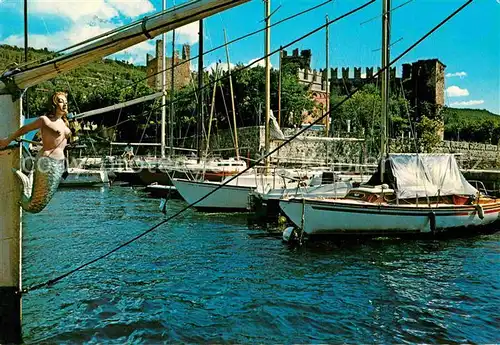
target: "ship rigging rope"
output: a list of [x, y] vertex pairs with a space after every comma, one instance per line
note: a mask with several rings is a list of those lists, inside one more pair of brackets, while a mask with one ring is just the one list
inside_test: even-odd
[[[230, 76], [234, 76], [258, 64], [263, 60], [278, 53], [282, 50], [291, 46], [307, 38], [342, 19], [346, 18], [352, 14], [357, 12], [375, 2], [377, 0], [372, 0], [334, 19], [329, 21], [329, 22], [318, 27], [298, 38], [265, 55], [242, 67], [232, 71], [231, 75], [226, 74], [219, 78], [215, 78], [210, 82], [203, 85], [203, 87], [197, 89], [192, 92], [184, 94], [179, 96], [175, 99], [170, 101], [170, 103], [174, 103], [181, 99], [192, 97], [196, 97], [199, 92], [211, 87], [215, 84], [228, 79]], [[156, 108], [153, 108], [152, 111], [163, 108], [161, 107], [167, 106], [167, 102], [165, 102], [165, 105], [160, 105]]]
[[[128, 24], [124, 25], [101, 34], [80, 42], [50, 54], [56, 56], [62, 53], [85, 44], [94, 42], [101, 38], [103, 38], [119, 32], [123, 31], [136, 25], [141, 25], [145, 17], [142, 18]], [[192, 0], [187, 2], [159, 12], [150, 16], [147, 16], [147, 19], [150, 20], [164, 14], [172, 12], [191, 4], [195, 2], [198, 2], [202, 0]], [[35, 64], [45, 59], [44, 57], [26, 62], [15, 66], [19, 68]], [[42, 64], [50, 64], [64, 58], [66, 56], [60, 56], [62, 57], [57, 57], [48, 61], [42, 62]]]
[[[255, 35], [266, 30], [265, 27], [246, 34], [216, 47], [203, 52], [202, 57], [237, 42], [247, 38]], [[123, 87], [121, 90], [131, 87], [140, 82], [167, 71], [169, 71], [199, 58], [199, 55], [197, 55], [190, 58], [191, 59], [184, 60], [175, 65], [158, 71], [152, 74], [145, 78], [140, 79], [134, 82], [129, 85]], [[335, 0], [328, 0], [326, 1], [314, 6], [285, 18], [284, 18], [269, 25], [269, 28], [276, 26], [307, 13], [308, 13], [329, 3]]]
[[[234, 76], [256, 65], [266, 58], [278, 53], [282, 50], [291, 46], [299, 42], [321, 30], [357, 12], [371, 4], [372, 4], [377, 0], [372, 0], [328, 22], [298, 38], [260, 58], [255, 60], [247, 65], [232, 71], [231, 75], [226, 74], [219, 78], [214, 78], [211, 82], [207, 83], [201, 88], [197, 89], [192, 92], [180, 95], [175, 99], [171, 101], [152, 109], [151, 111], [157, 110], [176, 102], [181, 99], [192, 97], [197, 98], [199, 92], [211, 87], [215, 84], [225, 80], [232, 76]], [[135, 85], [145, 79], [142, 79], [122, 88], [121, 90]], [[121, 124], [133, 120], [130, 118], [119, 123]], [[202, 54], [204, 55], [214, 50], [210, 50]], [[317, 7], [333, 0], [329, 0], [326, 2], [315, 7]], [[237, 39], [227, 43], [228, 44], [237, 41]], [[183, 63], [189, 62], [191, 60], [185, 60]], [[266, 29], [265, 28], [255, 32], [259, 32]], [[223, 45], [215, 49], [217, 49], [226, 46]], [[171, 68], [168, 68], [164, 71], [171, 70]], [[181, 65], [181, 63], [173, 67]], [[292, 18], [293, 16], [287, 18]], [[150, 78], [152, 75], [147, 78]], [[139, 116], [134, 117], [138, 118]]]
[[[79, 271], [88, 266], [107, 257], [152, 232], [164, 224], [170, 221], [194, 206], [208, 197], [252, 168], [259, 163], [263, 161], [292, 141], [316, 124], [320, 122], [331, 114], [335, 110], [341, 106], [355, 95], [355, 94], [364, 87], [361, 86], [353, 90], [354, 91], [332, 107], [328, 112], [321, 116], [310, 124], [299, 131], [274, 149], [263, 156], [252, 165], [219, 185], [219, 186], [196, 201], [186, 206], [179, 211], [138, 235], [123, 243], [111, 250], [61, 275], [42, 283], [36, 284], [24, 289], [19, 292], [23, 294], [46, 287], [50, 287], [59, 281], [72, 274]], [[397, 57], [390, 61], [369, 79], [367, 80], [372, 81], [382, 73], [389, 70], [389, 68], [431, 35], [475, 0], [468, 0], [425, 34], [401, 53]]]
[[[326, 0], [326, 1], [302, 11], [289, 16], [269, 25], [269, 28], [276, 26], [326, 5], [335, 0]], [[120, 90], [132, 87], [138, 83], [159, 74], [173, 69], [197, 59], [200, 55], [196, 55], [187, 60], [184, 60], [179, 63], [164, 69], [158, 71], [145, 78], [140, 79], [124, 87]], [[203, 53], [203, 56], [211, 53], [232, 44], [257, 34], [266, 30], [265, 27], [246, 34], [221, 45], [211, 49]], [[137, 24], [141, 23], [142, 19], [137, 21], [119, 29], [112, 30], [96, 37], [56, 52], [55, 54], [58, 54], [62, 52], [79, 46], [83, 44], [92, 42], [99, 38], [107, 36], [113, 33], [118, 32]], [[17, 69], [23, 66], [30, 65], [40, 61], [40, 59], [34, 61], [16, 66]], [[60, 58], [48, 61], [40, 65], [57, 62], [53, 60], [59, 60], [64, 58], [64, 56], [60, 57]], [[34, 68], [39, 67], [39, 66], [34, 66], [23, 70], [23, 72]], [[155, 16], [158, 16], [169, 11], [161, 12]], [[136, 35], [122, 38], [123, 39], [128, 39]], [[178, 8], [168, 10], [171, 11]], [[143, 35], [141, 33], [137, 35]], [[101, 47], [95, 47], [96, 49]], [[154, 17], [149, 17], [150, 19]], [[81, 53], [86, 51], [82, 51]]]

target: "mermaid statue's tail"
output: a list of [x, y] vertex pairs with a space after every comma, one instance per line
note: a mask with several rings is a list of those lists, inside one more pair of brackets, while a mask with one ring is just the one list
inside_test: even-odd
[[15, 170], [16, 176], [18, 176], [23, 186], [23, 192], [21, 198], [21, 206], [23, 210], [32, 213], [37, 213], [43, 210], [51, 200], [58, 187], [65, 169], [64, 160], [58, 160], [48, 157], [38, 157], [35, 163], [35, 165], [32, 188], [30, 192], [30, 179], [20, 171]]

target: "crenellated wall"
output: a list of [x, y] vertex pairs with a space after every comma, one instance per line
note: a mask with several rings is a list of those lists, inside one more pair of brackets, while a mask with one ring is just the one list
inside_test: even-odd
[[[338, 68], [330, 68], [330, 89], [339, 88], [342, 90], [346, 88], [350, 90], [351, 87], [356, 87], [361, 86], [369, 82], [376, 83], [377, 79], [370, 81], [373, 77], [374, 73], [374, 67], [366, 67], [363, 74], [361, 67], [355, 67], [351, 69], [348, 67], [342, 67], [340, 73]], [[299, 81], [310, 86], [311, 91], [315, 92], [326, 92], [327, 88], [326, 80], [327, 80], [327, 69], [298, 69], [298, 75]], [[401, 79], [396, 77], [396, 68], [391, 68], [390, 82], [395, 86], [400, 85]], [[381, 70], [377, 67], [377, 71]]]

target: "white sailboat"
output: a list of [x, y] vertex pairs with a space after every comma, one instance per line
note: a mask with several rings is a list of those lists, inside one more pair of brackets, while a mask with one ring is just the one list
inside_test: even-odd
[[208, 212], [244, 212], [248, 210], [248, 196], [254, 187], [246, 185], [237, 185], [237, 178], [233, 183], [227, 184], [215, 191], [222, 184], [217, 182], [188, 180], [182, 179], [172, 179], [172, 182], [178, 192], [187, 203], [192, 204], [199, 200], [209, 193], [213, 193], [193, 206], [198, 210]]
[[258, 188], [251, 193], [250, 200], [250, 208], [258, 214], [267, 216], [265, 218], [273, 218], [279, 215], [280, 211], [279, 204], [280, 200], [294, 197], [315, 198], [337, 198], [344, 197], [355, 184], [359, 184], [368, 180], [359, 175], [346, 175], [331, 171], [326, 170], [318, 172], [316, 176], [312, 176], [310, 179], [302, 180], [294, 185], [289, 185], [284, 188]]
[[241, 212], [245, 212], [249, 211], [249, 197], [251, 192], [257, 189], [266, 189], [283, 188], [292, 186], [296, 186], [297, 174], [293, 171], [280, 170], [272, 174], [266, 175], [253, 173], [243, 174], [230, 181], [231, 177], [226, 178], [222, 182], [200, 181], [173, 178], [172, 182], [178, 192], [187, 203], [192, 204], [211, 192], [213, 193], [193, 206], [198, 210], [212, 212], [225, 212], [230, 211]]
[[375, 174], [366, 186], [351, 189], [343, 199], [292, 198], [280, 201], [280, 207], [287, 217], [307, 235], [343, 235], [398, 236], [408, 234], [419, 234], [443, 232], [458, 228], [484, 226], [488, 225], [500, 219], [500, 200], [479, 195], [478, 191], [466, 181], [459, 170], [454, 156], [449, 154], [390, 154], [387, 160], [387, 170], [385, 175], [388, 183], [380, 185], [379, 175]]
[[[397, 236], [446, 232], [464, 228], [468, 231], [492, 224], [500, 219], [500, 200], [481, 195], [478, 191], [467, 182], [461, 173], [453, 155], [447, 154], [436, 155], [428, 154], [386, 154], [386, 126], [389, 72], [386, 68], [382, 73], [382, 114], [381, 163], [378, 171], [364, 187], [350, 189], [345, 198], [336, 199], [294, 198], [280, 201], [280, 207], [287, 217], [299, 228], [300, 237], [315, 235], [348, 236]], [[389, 0], [383, 0], [382, 66], [387, 67], [389, 60], [389, 27], [390, 9]], [[284, 232], [284, 240], [289, 241], [296, 233], [290, 228]]]

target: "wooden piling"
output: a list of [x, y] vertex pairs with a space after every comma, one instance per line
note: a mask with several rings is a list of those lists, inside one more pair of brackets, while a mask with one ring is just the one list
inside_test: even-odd
[[[21, 148], [0, 151], [0, 197], [2, 201], [0, 205], [0, 343], [21, 343], [21, 296], [19, 292], [21, 288], [21, 238], [21, 210], [19, 206], [20, 194], [19, 184], [11, 170], [12, 167], [20, 168]], [[0, 95], [0, 137], [6, 137], [18, 129], [21, 123], [21, 99], [13, 101], [12, 95]]]

